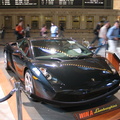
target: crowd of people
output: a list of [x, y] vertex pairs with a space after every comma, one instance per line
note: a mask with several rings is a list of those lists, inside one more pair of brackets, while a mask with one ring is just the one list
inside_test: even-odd
[[17, 25], [16, 23], [15, 31], [16, 32], [14, 32], [17, 37], [17, 40], [21, 39], [25, 37], [30, 37], [30, 27], [28, 23], [26, 27], [24, 30], [23, 24], [23, 20], [21, 20]]
[[[105, 21], [104, 23], [102, 22], [98, 22], [96, 26], [96, 27], [93, 32], [94, 32], [95, 36], [93, 40], [92, 40], [90, 44], [92, 45], [93, 44], [98, 40], [98, 46], [96, 50], [95, 49], [95, 54], [99, 54], [97, 53], [102, 49], [100, 48], [105, 47], [105, 49], [111, 52], [118, 54], [120, 56], [117, 50], [118, 41], [120, 40], [120, 25], [119, 21], [115, 21], [113, 26], [112, 27], [109, 21]], [[15, 32], [15, 33], [17, 37], [16, 39], [18, 40], [25, 37], [30, 37], [30, 31], [31, 29], [28, 23], [25, 29], [23, 26], [23, 20], [21, 20], [17, 25], [16, 23]], [[64, 28], [61, 23], [58, 28], [58, 26], [57, 26], [53, 23], [51, 23], [50, 32], [51, 33], [51, 37], [64, 37]], [[40, 30], [40, 35], [44, 37], [48, 37], [48, 30], [46, 25], [44, 24]], [[2, 30], [1, 39], [5, 38], [4, 37], [5, 32], [5, 28], [2, 24]]]
[[[21, 20], [17, 25], [16, 23], [15, 31], [16, 37], [17, 35], [17, 40], [18, 40], [25, 37], [30, 37], [30, 29], [31, 29], [28, 23], [26, 27], [24, 30], [23, 24], [23, 20]], [[59, 27], [57, 26], [53, 23], [51, 23], [50, 31], [51, 33], [51, 37], [64, 37], [64, 32], [63, 34], [64, 30], [64, 28], [61, 23]], [[40, 36], [44, 37], [48, 37], [47, 33], [48, 34], [47, 26], [44, 24], [40, 30]]]
[[94, 31], [95, 37], [91, 43], [92, 44], [94, 44], [95, 41], [98, 40], [98, 48], [95, 50], [95, 54], [97, 54], [103, 46], [104, 48], [105, 46], [105, 49], [113, 53], [115, 53], [119, 56], [120, 56], [118, 51], [117, 50], [118, 40], [120, 40], [120, 26], [119, 21], [115, 21], [113, 26], [111, 26], [109, 21], [105, 21], [103, 25], [101, 22], [98, 23]]
[[[51, 37], [64, 37], [64, 28], [61, 23], [59, 27], [57, 27], [52, 21], [50, 29], [51, 35]], [[42, 27], [40, 33], [41, 31], [41, 35], [44, 37], [47, 37], [47, 32], [48, 34], [47, 30], [47, 26], [46, 25], [42, 25], [44, 26]]]

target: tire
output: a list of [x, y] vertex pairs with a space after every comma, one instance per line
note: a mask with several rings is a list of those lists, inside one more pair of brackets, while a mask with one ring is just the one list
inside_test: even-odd
[[10, 70], [10, 68], [8, 64], [8, 57], [6, 51], [4, 53], [4, 63], [5, 69]]
[[35, 101], [37, 100], [33, 98], [32, 99], [31, 94], [34, 94], [34, 88], [33, 81], [32, 74], [30, 70], [27, 70], [25, 73], [25, 90], [27, 95], [30, 100]]

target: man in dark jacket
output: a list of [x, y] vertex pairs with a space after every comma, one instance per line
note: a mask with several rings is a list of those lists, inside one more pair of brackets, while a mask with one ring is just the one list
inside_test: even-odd
[[91, 43], [91, 44], [95, 43], [96, 40], [99, 40], [99, 37], [98, 37], [101, 26], [101, 22], [100, 22], [98, 23], [97, 24], [97, 25], [95, 29], [94, 30], [95, 37], [94, 38], [92, 42]]

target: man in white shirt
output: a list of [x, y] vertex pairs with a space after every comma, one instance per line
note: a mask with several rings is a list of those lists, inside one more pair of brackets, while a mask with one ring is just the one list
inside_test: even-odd
[[58, 28], [55, 24], [54, 26], [54, 23], [51, 23], [51, 28], [50, 29], [51, 33], [51, 37], [57, 37], [58, 35]]
[[108, 21], [104, 22], [104, 26], [101, 27], [99, 33], [99, 40], [98, 47], [95, 51], [95, 54], [97, 54], [100, 50], [102, 47], [107, 45], [107, 39], [108, 41], [107, 34], [108, 28], [110, 27], [110, 23], [111, 22]]

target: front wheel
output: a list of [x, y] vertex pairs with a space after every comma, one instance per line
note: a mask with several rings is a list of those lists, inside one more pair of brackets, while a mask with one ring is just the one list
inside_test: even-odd
[[27, 70], [25, 73], [25, 88], [27, 95], [30, 99], [32, 99], [31, 97], [31, 93], [32, 95], [34, 93], [33, 80], [32, 75], [30, 70]]

